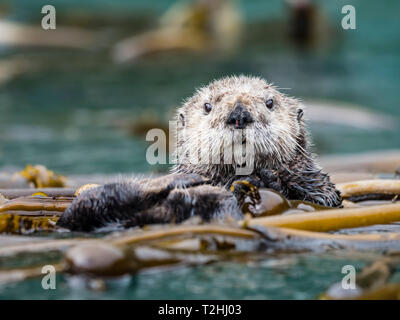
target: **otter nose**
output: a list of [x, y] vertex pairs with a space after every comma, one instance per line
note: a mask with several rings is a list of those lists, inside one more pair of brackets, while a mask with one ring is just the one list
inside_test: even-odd
[[227, 119], [227, 124], [233, 124], [235, 129], [241, 129], [245, 128], [248, 124], [253, 122], [253, 119], [250, 114], [240, 101], [238, 101], [235, 106], [234, 109], [229, 115]]

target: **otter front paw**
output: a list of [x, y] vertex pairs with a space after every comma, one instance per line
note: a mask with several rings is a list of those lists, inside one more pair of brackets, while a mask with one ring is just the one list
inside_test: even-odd
[[235, 183], [236, 182], [240, 181], [244, 181], [251, 185], [252, 185], [257, 188], [261, 188], [266, 187], [264, 183], [259, 177], [254, 175], [249, 175], [251, 176], [236, 176], [233, 178], [232, 179], [230, 183], [228, 183], [228, 187], [231, 188]]
[[313, 202], [326, 206], [331, 207], [342, 207], [342, 199], [340, 191], [339, 191], [333, 187], [327, 189], [323, 195], [318, 195], [318, 194], [313, 198]]
[[259, 174], [260, 178], [264, 185], [264, 187], [272, 189], [278, 192], [282, 192], [282, 187], [277, 177], [271, 170], [267, 169], [261, 169]]
[[250, 183], [246, 180], [238, 180], [234, 182], [233, 182], [230, 188], [230, 190], [233, 194], [237, 200], [240, 206], [242, 206], [244, 202], [246, 197], [250, 196], [250, 197], [255, 199], [255, 198], [259, 197], [258, 188], [258, 187], [251, 183]]

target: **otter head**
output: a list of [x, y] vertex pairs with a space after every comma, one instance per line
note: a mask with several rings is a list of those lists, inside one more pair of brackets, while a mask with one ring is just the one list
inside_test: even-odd
[[[302, 107], [298, 101], [281, 93], [274, 87], [261, 78], [242, 76], [233, 76], [220, 79], [213, 82], [207, 86], [200, 89], [190, 98], [183, 105], [178, 111], [178, 146], [181, 147], [180, 156], [184, 156], [186, 161], [189, 152], [200, 153], [211, 147], [211, 155], [221, 154], [221, 150], [229, 146], [229, 141], [233, 135], [233, 143], [238, 139], [243, 143], [253, 146], [255, 165], [261, 163], [273, 168], [291, 160], [299, 149], [306, 147], [305, 131], [302, 116]], [[222, 157], [220, 164], [225, 165]], [[203, 173], [199, 169], [197, 173]], [[239, 131], [243, 132], [238, 135]]]

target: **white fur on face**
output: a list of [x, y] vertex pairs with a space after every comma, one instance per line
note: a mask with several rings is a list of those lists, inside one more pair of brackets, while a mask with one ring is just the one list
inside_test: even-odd
[[[300, 133], [301, 125], [297, 119], [297, 112], [300, 105], [298, 101], [281, 93], [274, 87], [261, 78], [242, 76], [227, 77], [217, 80], [205, 87], [198, 89], [194, 96], [188, 99], [178, 111], [178, 118], [181, 113], [185, 120], [185, 126], [180, 122], [178, 130], [184, 130], [181, 145], [184, 154], [189, 157], [194, 154], [204, 153], [206, 149], [213, 155], [223, 152], [227, 145], [235, 130], [232, 126], [226, 123], [227, 118], [234, 108], [236, 103], [240, 101], [251, 115], [254, 122], [248, 125], [245, 130], [253, 130], [255, 134], [247, 135], [246, 144], [251, 144], [254, 148], [255, 163], [268, 161], [277, 164], [290, 160], [295, 154], [298, 147], [297, 139]], [[266, 102], [269, 98], [274, 100], [274, 106], [271, 110], [266, 107]], [[204, 108], [204, 103], [209, 103], [213, 106], [211, 112], [207, 114]], [[223, 157], [220, 163], [224, 163]]]

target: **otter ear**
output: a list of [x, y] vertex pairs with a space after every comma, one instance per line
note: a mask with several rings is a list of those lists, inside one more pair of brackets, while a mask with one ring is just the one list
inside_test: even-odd
[[179, 118], [182, 124], [182, 126], [185, 126], [185, 118], [183, 114], [181, 112], [179, 115]]
[[302, 119], [304, 111], [303, 113], [303, 109], [298, 109], [297, 112], [297, 120], [300, 121]]

